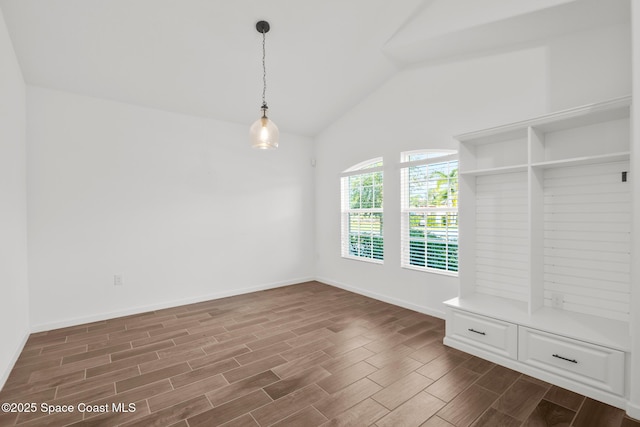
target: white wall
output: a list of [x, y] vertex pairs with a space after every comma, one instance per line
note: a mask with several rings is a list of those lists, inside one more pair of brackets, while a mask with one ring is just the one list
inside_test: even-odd
[[[280, 148], [270, 153], [249, 148], [248, 127], [33, 87], [27, 88], [28, 133], [28, 187], [29, 263], [31, 298], [31, 323], [35, 331], [159, 307], [225, 296], [309, 279], [313, 276], [314, 172], [310, 164], [312, 140], [288, 134], [281, 135]], [[114, 286], [115, 274], [123, 275], [123, 287]]]
[[[399, 267], [400, 240], [399, 185], [398, 160], [401, 151], [425, 148], [457, 148], [452, 135], [525, 119], [548, 112], [625, 95], [631, 93], [630, 48], [630, 26], [615, 26], [571, 35], [518, 49], [477, 56], [436, 64], [424, 64], [402, 71], [319, 136], [316, 141], [316, 181], [317, 277], [321, 280], [435, 315], [444, 316], [442, 301], [457, 295], [458, 278], [403, 269]], [[384, 220], [385, 256], [384, 266], [340, 258], [340, 218], [339, 173], [351, 165], [376, 156], [383, 156], [385, 163], [385, 216]]]
[[29, 317], [27, 267], [26, 183], [25, 118], [25, 85], [5, 24], [4, 18], [0, 10], [0, 344], [0, 389], [3, 385], [29, 333]]

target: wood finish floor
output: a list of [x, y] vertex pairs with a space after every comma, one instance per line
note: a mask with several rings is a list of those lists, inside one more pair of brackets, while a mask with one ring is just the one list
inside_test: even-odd
[[[444, 321], [316, 282], [302, 284], [51, 331], [31, 335], [0, 396], [0, 402], [36, 403], [36, 412], [0, 413], [0, 425], [43, 426], [244, 426], [417, 426], [440, 427], [463, 426], [527, 426], [640, 427], [640, 423], [626, 417], [623, 411], [442, 345]], [[48, 415], [41, 411], [43, 405], [72, 405], [75, 411]], [[85, 405], [105, 413], [78, 411]], [[135, 411], [115, 412], [131, 404], [135, 405]]]

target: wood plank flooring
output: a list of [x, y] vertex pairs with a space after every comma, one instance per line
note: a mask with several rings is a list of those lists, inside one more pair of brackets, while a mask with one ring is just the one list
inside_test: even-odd
[[[0, 403], [35, 404], [31, 412], [0, 412], [0, 426], [247, 426], [372, 426], [479, 427], [511, 426], [640, 427], [640, 423], [625, 416], [620, 410], [442, 345], [445, 321], [316, 282], [307, 283], [45, 332], [32, 334], [0, 394]], [[42, 411], [43, 406], [57, 411], [49, 415]]]

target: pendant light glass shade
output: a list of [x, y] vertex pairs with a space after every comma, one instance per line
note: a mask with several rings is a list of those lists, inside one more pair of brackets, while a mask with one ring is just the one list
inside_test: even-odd
[[279, 131], [275, 123], [266, 116], [267, 108], [262, 109], [263, 114], [250, 128], [250, 139], [253, 148], [262, 149], [275, 149], [278, 147]]

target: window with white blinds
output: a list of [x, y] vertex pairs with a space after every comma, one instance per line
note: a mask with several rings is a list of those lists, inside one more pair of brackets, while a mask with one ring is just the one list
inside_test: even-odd
[[358, 164], [346, 170], [341, 177], [341, 252], [343, 257], [379, 263], [383, 263], [384, 255], [383, 228], [383, 165], [382, 158], [376, 158]]
[[458, 267], [458, 156], [456, 151], [441, 151], [422, 150], [401, 153], [401, 261], [402, 267], [427, 271], [457, 275]]

